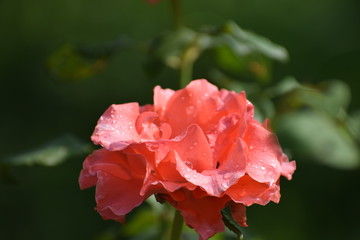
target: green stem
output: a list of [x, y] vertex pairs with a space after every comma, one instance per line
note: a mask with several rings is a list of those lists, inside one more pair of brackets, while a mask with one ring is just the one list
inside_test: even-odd
[[180, 87], [183, 88], [187, 86], [193, 79], [192, 72], [193, 74], [193, 67], [195, 62], [198, 58], [200, 54], [201, 51], [198, 45], [199, 40], [200, 38], [200, 34], [198, 34], [184, 51], [181, 61], [180, 70]]
[[180, 1], [182, 0], [171, 0], [171, 9], [174, 20], [176, 30], [177, 29], [179, 29], [182, 25], [182, 19], [181, 14]]
[[170, 240], [179, 240], [181, 235], [183, 224], [183, 218], [181, 214], [177, 209], [175, 212], [173, 221], [172, 226], [170, 238]]
[[[186, 56], [185, 56], [182, 61], [180, 72], [180, 87], [182, 88], [186, 87], [191, 80], [192, 80], [193, 62], [194, 61], [189, 61]], [[185, 54], [186, 55], [187, 55], [186, 51]]]

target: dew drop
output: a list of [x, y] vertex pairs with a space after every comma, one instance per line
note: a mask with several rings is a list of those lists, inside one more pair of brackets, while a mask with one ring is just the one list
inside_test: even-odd
[[190, 168], [192, 169], [193, 168], [193, 164], [189, 161], [185, 161], [185, 163], [189, 168], [187, 168], [187, 171], [190, 172]]
[[190, 105], [192, 106], [188, 106], [187, 109], [187, 114], [189, 114], [193, 113], [195, 108], [193, 107], [195, 106]]
[[231, 173], [227, 173], [223, 175], [223, 179], [225, 180], [229, 180], [232, 176], [232, 174]]
[[227, 189], [228, 187], [228, 186], [224, 181], [223, 183], [222, 181], [221, 186], [223, 189]]
[[263, 166], [259, 169], [263, 170], [267, 169]]

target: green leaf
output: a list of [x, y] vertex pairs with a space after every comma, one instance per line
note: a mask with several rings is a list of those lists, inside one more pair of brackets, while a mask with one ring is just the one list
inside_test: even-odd
[[65, 81], [74, 81], [83, 80], [92, 76], [102, 71], [105, 67], [107, 63], [107, 56], [99, 57], [95, 59], [91, 58], [87, 58], [85, 55], [80, 52], [78, 48], [70, 44], [66, 44], [61, 47], [49, 56], [47, 63], [50, 73], [58, 79]]
[[6, 165], [15, 166], [19, 166], [24, 165], [31, 166], [35, 164], [46, 166], [55, 166], [63, 162], [69, 158], [77, 155], [86, 153], [90, 151], [89, 145], [83, 143], [73, 136], [71, 135], [65, 135], [54, 140], [49, 143], [39, 147], [33, 150], [17, 155], [3, 159], [1, 162]]
[[149, 229], [153, 228], [153, 229], [158, 227], [158, 216], [150, 209], [146, 208], [142, 208], [141, 210], [137, 212], [135, 216], [132, 216], [131, 220], [125, 225], [123, 227], [123, 233], [128, 236], [133, 236], [141, 233], [144, 232]]
[[177, 31], [168, 33], [164, 35], [155, 42], [157, 43], [151, 47], [155, 48], [151, 50], [155, 58], [161, 59], [166, 66], [176, 69], [180, 67], [181, 61], [182, 56], [185, 50], [189, 45], [195, 38], [197, 34], [194, 30], [186, 28], [182, 28]]
[[288, 54], [287, 50], [283, 47], [272, 42], [266, 38], [256, 34], [249, 31], [244, 30], [237, 25], [236, 23], [231, 21], [224, 25], [224, 32], [228, 33], [237, 43], [236, 48], [234, 48], [239, 55], [245, 55], [253, 52], [257, 52], [262, 54], [266, 56], [271, 59], [281, 61], [283, 62], [288, 60]]
[[292, 76], [288, 76], [280, 81], [277, 85], [268, 89], [267, 92], [270, 97], [278, 97], [286, 94], [302, 87], [300, 83], [293, 77]]
[[224, 223], [228, 228], [230, 230], [236, 234], [237, 236], [237, 240], [242, 240], [243, 238], [242, 230], [240, 226], [233, 218], [231, 214], [230, 207], [227, 207], [221, 211], [222, 217]]
[[308, 86], [299, 84], [293, 77], [287, 77], [278, 84], [267, 91], [268, 94], [273, 98], [280, 98], [279, 109], [284, 111], [295, 110], [305, 106], [324, 112], [333, 118], [342, 121], [346, 118], [346, 109], [350, 101], [350, 91], [348, 86], [344, 82], [337, 80], [323, 82], [317, 85]]
[[254, 78], [260, 82], [265, 83], [271, 79], [272, 65], [272, 60], [281, 61], [283, 62], [288, 60], [288, 54], [285, 48], [276, 44], [265, 38], [240, 28], [235, 22], [229, 22], [216, 31], [210, 32], [212, 39], [212, 48], [214, 48], [215, 55], [215, 59], [220, 68], [230, 74], [242, 75], [242, 79], [247, 78]]
[[281, 142], [287, 147], [291, 149], [295, 157], [305, 160], [313, 160], [322, 164], [341, 169], [351, 169], [358, 168], [360, 164], [360, 159], [358, 148], [353, 140], [341, 125], [337, 125], [335, 121], [328, 116], [320, 112], [308, 110], [306, 111], [299, 111], [281, 115], [276, 123], [276, 129]]
[[358, 112], [353, 113], [347, 118], [346, 123], [347, 126], [351, 134], [357, 141], [360, 145], [360, 110], [356, 111]]

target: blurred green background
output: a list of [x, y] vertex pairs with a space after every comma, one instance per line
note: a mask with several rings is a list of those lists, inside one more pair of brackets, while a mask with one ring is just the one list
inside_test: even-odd
[[[40, 146], [66, 133], [74, 134], [85, 143], [90, 143], [90, 136], [99, 117], [110, 104], [134, 101], [144, 104], [152, 102], [152, 88], [159, 84], [163, 87], [177, 88], [177, 72], [167, 68], [155, 79], [149, 80], [142, 69], [145, 58], [145, 48], [142, 44], [162, 32], [172, 27], [168, 3], [164, 0], [159, 5], [152, 5], [142, 0], [110, 0], [106, 1], [90, 0], [0, 0], [0, 99], [1, 103], [0, 120], [0, 158], [4, 159]], [[352, 97], [349, 112], [360, 108], [360, 97], [358, 93], [360, 86], [360, 1], [356, 0], [275, 0], [271, 1], [259, 0], [184, 0], [183, 12], [186, 24], [192, 28], [207, 24], [220, 25], [232, 19], [242, 27], [262, 35], [283, 46], [289, 51], [290, 61], [286, 64], [276, 64], [274, 68], [274, 79], [281, 79], [288, 75], [296, 77], [301, 83], [315, 83], [329, 79], [341, 79], [350, 86]], [[80, 153], [56, 167], [28, 166], [2, 168], [2, 176], [10, 175], [0, 185], [0, 239], [104, 239], [104, 233], [118, 228], [120, 224], [110, 221], [103, 221], [95, 211], [94, 190], [80, 191], [77, 180], [85, 154]], [[298, 168], [292, 181], [282, 180], [282, 199], [279, 205], [271, 204], [265, 207], [255, 206], [248, 208], [248, 222], [250, 227], [245, 230], [245, 235], [252, 239], [276, 240], [335, 239], [360, 239], [360, 174], [359, 169], [341, 170], [311, 162], [293, 155], [297, 162]], [[119, 48], [107, 64], [105, 70], [85, 80], [61, 81], [50, 74], [46, 64], [50, 55], [66, 43], [89, 47], [113, 41], [123, 35], [136, 42], [125, 48]], [[199, 66], [194, 78], [207, 77], [202, 70], [207, 66]]]

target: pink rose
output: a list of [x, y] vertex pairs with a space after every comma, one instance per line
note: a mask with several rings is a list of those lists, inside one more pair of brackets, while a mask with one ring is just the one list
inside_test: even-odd
[[123, 222], [126, 214], [139, 205], [150, 195], [155, 194], [167, 201], [181, 212], [187, 225], [196, 230], [201, 239], [207, 239], [215, 234], [224, 230], [224, 225], [220, 211], [230, 205], [233, 218], [242, 226], [246, 226], [245, 206], [256, 204], [266, 205], [269, 201], [279, 202], [280, 196], [279, 177], [283, 175], [290, 180], [295, 169], [295, 161], [289, 162], [287, 156], [283, 153], [275, 135], [268, 129], [268, 120], [261, 124], [254, 117], [254, 106], [247, 100], [244, 92], [238, 93], [217, 88], [205, 80], [194, 80], [186, 88], [176, 91], [154, 87], [154, 104], [140, 107], [137, 102], [110, 106], [100, 118], [92, 136], [93, 143], [103, 146], [85, 159], [79, 180], [82, 189], [96, 185], [96, 194], [97, 210], [104, 219], [112, 219]]

